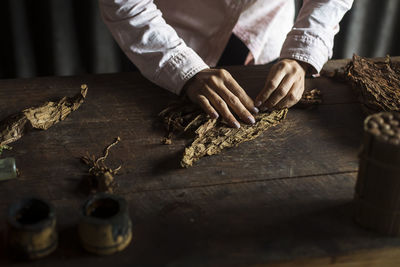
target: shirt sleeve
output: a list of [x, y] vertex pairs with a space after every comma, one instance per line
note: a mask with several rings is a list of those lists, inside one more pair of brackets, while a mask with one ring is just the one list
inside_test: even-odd
[[310, 64], [313, 68], [313, 74], [317, 73], [321, 70], [323, 66], [332, 56], [335, 35], [339, 30], [339, 23], [345, 14], [352, 6], [354, 0], [304, 0], [303, 5], [292, 29], [288, 34], [282, 48], [280, 58], [292, 58]]
[[103, 19], [115, 39], [123, 51], [136, 66], [145, 77], [154, 83], [176, 94], [180, 94], [184, 83], [201, 70], [208, 68], [208, 66], [194, 50], [187, 46], [183, 40], [179, 37], [174, 29], [163, 19], [161, 11], [157, 7], [152, 0], [99, 0], [100, 7]]

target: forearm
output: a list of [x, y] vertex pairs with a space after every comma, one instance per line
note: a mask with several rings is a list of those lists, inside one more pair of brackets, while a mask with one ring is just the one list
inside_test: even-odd
[[313, 74], [318, 73], [326, 62], [332, 56], [334, 36], [339, 30], [339, 23], [343, 16], [351, 7], [353, 0], [304, 0], [303, 4], [298, 17], [292, 29], [288, 34], [281, 51], [281, 60], [272, 67], [267, 78], [266, 84], [256, 99], [256, 106], [261, 108], [261, 110], [287, 107], [291, 107], [298, 102], [304, 91], [306, 73]]
[[194, 75], [200, 71], [208, 67], [200, 57], [190, 48], [185, 43], [177, 34], [175, 30], [169, 25], [165, 21], [162, 17], [162, 13], [151, 0], [99, 0], [101, 10], [104, 22], [107, 25], [115, 39], [125, 53], [138, 68], [144, 76], [154, 83], [175, 93], [179, 94], [184, 84]]
[[345, 14], [352, 6], [353, 0], [305, 0], [293, 28], [289, 33], [283, 46], [281, 53], [281, 58], [290, 58], [310, 64], [313, 67], [309, 70], [313, 73], [318, 73], [322, 68], [326, 61], [332, 57], [332, 54], [335, 34], [339, 31], [339, 23]]

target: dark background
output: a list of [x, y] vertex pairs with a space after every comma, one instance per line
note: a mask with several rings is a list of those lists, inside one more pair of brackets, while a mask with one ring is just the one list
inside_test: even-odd
[[[101, 73], [129, 71], [134, 69], [132, 65], [121, 51], [112, 38], [101, 19], [97, 0], [3, 0], [0, 17], [1, 38], [0, 47], [0, 78], [30, 77], [48, 75], [70, 75], [86, 73]], [[396, 16], [397, 11], [400, 11], [400, 0], [356, 0], [352, 10], [346, 15], [341, 24], [341, 30], [335, 40], [334, 58], [348, 58], [354, 53], [370, 57], [384, 56], [387, 54], [400, 55], [399, 39], [400, 31], [400, 17]]]

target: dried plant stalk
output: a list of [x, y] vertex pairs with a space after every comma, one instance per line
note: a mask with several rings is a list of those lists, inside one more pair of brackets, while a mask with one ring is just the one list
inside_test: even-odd
[[86, 96], [88, 88], [86, 84], [82, 84], [80, 93], [72, 97], [64, 97], [57, 102], [47, 102], [40, 106], [27, 109], [12, 115], [0, 122], [0, 147], [12, 143], [19, 139], [28, 131], [33, 128], [34, 129], [46, 130], [60, 121], [64, 120], [71, 112], [77, 110], [83, 102]]
[[400, 112], [400, 64], [398, 63], [392, 62], [389, 56], [387, 56], [385, 62], [380, 62], [354, 55], [352, 62], [350, 62], [346, 68], [347, 79], [352, 83], [354, 88], [356, 89], [360, 96], [361, 101], [367, 113], [371, 114], [381, 111], [393, 111]]
[[114, 178], [114, 175], [117, 175], [122, 166], [117, 167], [116, 169], [112, 169], [106, 166], [105, 162], [104, 162], [107, 158], [109, 154], [110, 149], [121, 141], [120, 137], [117, 137], [114, 142], [107, 146], [104, 151], [104, 155], [96, 159], [92, 154], [92, 156], [88, 155], [81, 158], [84, 163], [90, 167], [89, 171], [88, 171], [90, 175], [89, 180], [89, 186], [93, 193], [98, 192], [105, 192], [112, 193], [117, 185]]

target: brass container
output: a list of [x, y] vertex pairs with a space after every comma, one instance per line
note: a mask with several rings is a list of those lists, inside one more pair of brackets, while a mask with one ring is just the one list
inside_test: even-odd
[[7, 220], [8, 224], [8, 245], [13, 256], [18, 259], [29, 259], [29, 260], [41, 258], [46, 256], [53, 252], [56, 248], [58, 243], [58, 236], [56, 230], [56, 215], [54, 209], [51, 204], [43, 200], [36, 198], [28, 198], [13, 204], [9, 207]]
[[87, 251], [100, 255], [109, 255], [125, 249], [130, 243], [132, 239], [132, 224], [129, 215], [126, 200], [123, 198], [115, 195], [104, 193], [99, 193], [94, 195], [85, 202], [82, 209], [82, 217], [79, 224], [78, 229], [79, 234], [82, 245]]
[[364, 227], [378, 232], [384, 234], [394, 236], [400, 236], [400, 113], [394, 113], [382, 112], [367, 117], [364, 123], [364, 136], [362, 150], [360, 154], [360, 161], [354, 199], [355, 205], [355, 219], [357, 223]]

